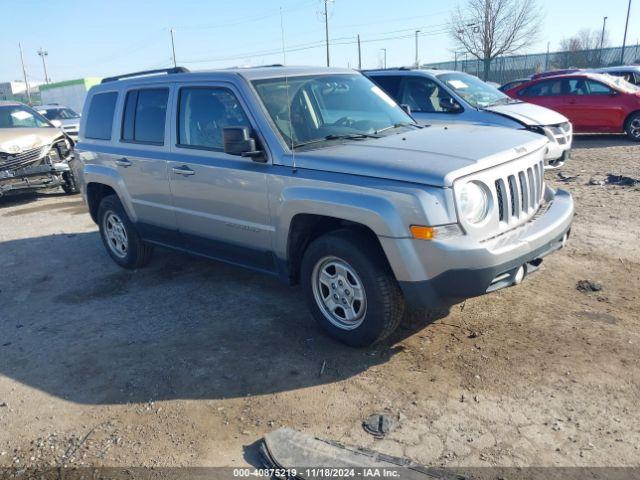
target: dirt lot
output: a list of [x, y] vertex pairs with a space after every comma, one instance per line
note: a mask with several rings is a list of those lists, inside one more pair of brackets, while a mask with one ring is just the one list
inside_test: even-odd
[[[90, 465], [234, 466], [253, 461], [251, 445], [277, 426], [287, 426], [327, 438], [409, 457], [426, 464], [458, 466], [571, 466], [640, 465], [640, 186], [589, 185], [611, 173], [640, 178], [640, 147], [622, 138], [593, 136], [577, 139], [573, 159], [563, 170], [569, 181], [560, 181], [555, 171], [546, 173], [551, 185], [571, 190], [578, 208], [569, 246], [545, 260], [544, 266], [521, 285], [456, 306], [449, 312], [412, 316], [387, 344], [368, 350], [351, 350], [322, 336], [302, 302], [299, 289], [283, 286], [272, 278], [206, 260], [158, 249], [150, 267], [136, 272], [123, 271], [109, 259], [79, 197], [56, 193], [0, 200], [0, 465]], [[400, 427], [383, 440], [375, 440], [361, 429], [362, 419], [373, 412], [387, 412], [400, 417]], [[600, 292], [582, 293], [575, 286], [581, 279], [597, 280], [603, 287]]]

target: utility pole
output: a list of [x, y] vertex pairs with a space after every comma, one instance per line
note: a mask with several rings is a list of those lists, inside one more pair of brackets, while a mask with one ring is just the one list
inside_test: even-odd
[[606, 16], [604, 17], [603, 18], [603, 26], [601, 35], [600, 50], [600, 55], [599, 53], [600, 59], [600, 64], [602, 64], [602, 57], [604, 40], [606, 25], [606, 24], [608, 17]]
[[328, 68], [330, 65], [329, 42], [328, 18], [328, 4], [329, 0], [324, 0], [324, 7], [325, 27], [326, 49], [326, 62]]
[[172, 55], [174, 68], [177, 67], [176, 56], [175, 50], [174, 33], [174, 29], [172, 28], [170, 28], [170, 32], [172, 49]]
[[419, 68], [419, 63], [418, 44], [418, 36], [420, 32], [420, 30], [416, 30], [415, 33], [415, 68]]
[[621, 53], [621, 64], [624, 64], [624, 54], [625, 50], [627, 33], [631, 4], [631, 0], [629, 0], [628, 3], [628, 8], [627, 12], [625, 28], [623, 42]]
[[21, 62], [26, 89], [27, 96], [29, 105], [32, 103], [31, 98], [30, 89], [27, 76], [26, 69], [24, 62], [23, 53], [21, 43], [19, 43], [19, 47]]
[[37, 53], [42, 59], [44, 74], [45, 83], [50, 83], [50, 80], [48, 76], [46, 65], [45, 57], [49, 55], [47, 51], [40, 48], [37, 52]]
[[358, 70], [360, 70], [362, 69], [361, 60], [361, 49], [360, 36], [358, 33], [357, 37], [358, 55]]
[[380, 49], [383, 51], [383, 68], [386, 69], [387, 67], [387, 49], [385, 48]]

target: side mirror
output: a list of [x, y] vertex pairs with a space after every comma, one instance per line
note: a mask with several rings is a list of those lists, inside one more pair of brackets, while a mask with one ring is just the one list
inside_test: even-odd
[[407, 104], [401, 104], [400, 106], [403, 111], [407, 114], [411, 116], [411, 107]]
[[256, 150], [256, 142], [250, 135], [250, 131], [248, 127], [225, 127], [223, 130], [223, 144], [224, 152], [228, 154], [251, 158], [255, 161], [263, 163], [267, 161], [263, 151]]
[[611, 90], [609, 94], [609, 96], [614, 97], [618, 95], [618, 92], [615, 90]]

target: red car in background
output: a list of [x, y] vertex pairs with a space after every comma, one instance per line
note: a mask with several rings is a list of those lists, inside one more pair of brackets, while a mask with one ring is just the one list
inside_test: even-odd
[[585, 133], [626, 133], [632, 140], [640, 141], [640, 88], [627, 82], [622, 79], [601, 74], [584, 72], [539, 78], [507, 90], [505, 93], [513, 98], [535, 104], [555, 110], [569, 118], [573, 126], [574, 132]]

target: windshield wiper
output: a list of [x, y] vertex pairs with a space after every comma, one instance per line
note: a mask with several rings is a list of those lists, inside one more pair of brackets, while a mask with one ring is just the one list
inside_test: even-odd
[[400, 122], [378, 130], [375, 130], [374, 134], [378, 134], [382, 132], [403, 127], [409, 127], [409, 126], [417, 128], [423, 128], [423, 127], [417, 124], [409, 122]]
[[371, 138], [380, 138], [380, 136], [376, 134], [360, 133], [352, 133], [350, 134], [330, 134], [320, 138], [303, 142], [300, 142], [293, 145], [293, 149], [303, 146], [334, 140], [357, 140]]

